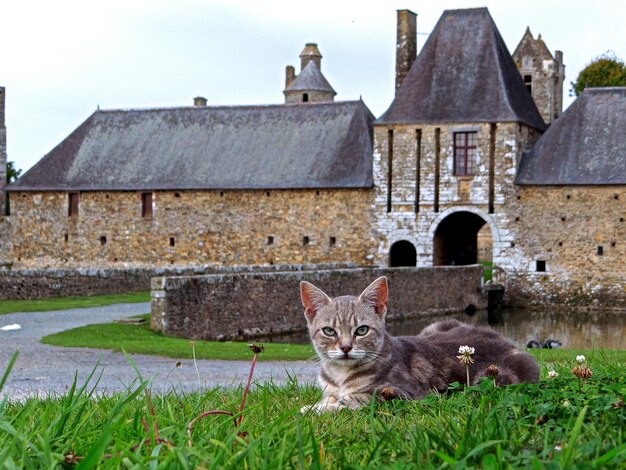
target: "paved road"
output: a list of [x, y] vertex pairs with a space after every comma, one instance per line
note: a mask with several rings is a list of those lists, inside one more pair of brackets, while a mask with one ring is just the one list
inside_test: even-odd
[[[64, 393], [74, 381], [74, 375], [78, 374], [78, 384], [83, 383], [100, 359], [96, 374], [99, 378], [96, 390], [103, 392], [123, 391], [137, 379], [137, 375], [122, 353], [84, 348], [64, 348], [40, 344], [40, 338], [49, 334], [93, 323], [103, 323], [150, 311], [149, 303], [130, 304], [121, 304], [104, 307], [33, 313], [16, 313], [0, 315], [0, 327], [11, 324], [19, 324], [23, 329], [10, 331], [0, 331], [0, 377], [2, 376], [13, 352], [19, 350], [17, 361], [0, 396], [8, 395], [13, 399]], [[192, 361], [184, 360], [181, 367], [175, 369], [176, 359], [142, 355], [132, 355], [144, 379], [152, 377], [152, 390], [158, 392], [196, 390], [201, 387], [230, 386], [246, 383], [251, 364], [246, 361], [218, 361], [202, 360], [197, 362], [201, 380], [200, 384]], [[316, 367], [313, 362], [258, 362], [255, 369], [254, 380], [258, 382], [272, 381], [282, 383], [287, 380], [289, 375], [294, 376], [302, 383], [315, 381]]]

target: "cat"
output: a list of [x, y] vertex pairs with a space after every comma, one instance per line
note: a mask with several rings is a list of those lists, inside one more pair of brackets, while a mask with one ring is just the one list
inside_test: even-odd
[[539, 379], [539, 368], [533, 356], [517, 349], [512, 343], [489, 328], [467, 325], [452, 319], [440, 321], [427, 326], [416, 336], [392, 337], [385, 329], [384, 322], [387, 309], [388, 287], [387, 278], [383, 276], [372, 282], [358, 297], [346, 296], [331, 298], [311, 283], [302, 280], [300, 286], [301, 298], [311, 340], [320, 360], [319, 382], [323, 390], [323, 397], [316, 405], [304, 407], [301, 411], [332, 412], [345, 408], [357, 409], [370, 403], [375, 394], [378, 400], [400, 399], [409, 400], [421, 399], [432, 391], [445, 391], [452, 382], [466, 383], [466, 367], [459, 361], [460, 347], [466, 345], [474, 348], [473, 364], [469, 365], [470, 383], [475, 384], [482, 376], [495, 375], [496, 385], [524, 382], [536, 383]]

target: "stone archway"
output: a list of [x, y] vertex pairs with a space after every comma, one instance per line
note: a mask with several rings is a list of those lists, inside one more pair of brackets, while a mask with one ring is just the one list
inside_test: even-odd
[[406, 240], [399, 240], [391, 245], [389, 256], [389, 267], [412, 266], [416, 266], [417, 262], [417, 254], [415, 246], [410, 242]]
[[[473, 212], [465, 211], [457, 211], [447, 216], [440, 221], [435, 230], [433, 240], [433, 265], [464, 265], [475, 264], [479, 261], [479, 251], [478, 234], [481, 229], [487, 222], [485, 219]], [[480, 246], [483, 250], [485, 246]]]

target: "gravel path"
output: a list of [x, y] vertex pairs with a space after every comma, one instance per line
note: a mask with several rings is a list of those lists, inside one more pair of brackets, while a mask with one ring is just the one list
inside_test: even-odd
[[[19, 324], [22, 328], [18, 330], [0, 331], [0, 377], [2, 376], [14, 351], [20, 350], [17, 361], [0, 396], [8, 395], [13, 399], [23, 399], [29, 396], [46, 396], [50, 394], [62, 394], [73, 384], [75, 373], [81, 386], [99, 361], [95, 376], [100, 378], [96, 388], [100, 392], [124, 391], [137, 379], [137, 375], [122, 353], [84, 348], [64, 348], [40, 344], [40, 338], [49, 334], [93, 323], [103, 323], [150, 311], [150, 303], [115, 304], [114, 306], [33, 313], [15, 313], [0, 315], [0, 328], [10, 324]], [[152, 378], [152, 390], [161, 393], [175, 389], [179, 392], [195, 390], [200, 387], [235, 386], [246, 382], [250, 367], [250, 361], [221, 361], [201, 360], [197, 362], [201, 383], [200, 385], [192, 360], [182, 360], [182, 367], [176, 368], [176, 359], [142, 355], [131, 355], [144, 378]], [[314, 382], [317, 368], [313, 362], [258, 362], [253, 376], [256, 382], [273, 381], [281, 384], [294, 375], [300, 383]]]

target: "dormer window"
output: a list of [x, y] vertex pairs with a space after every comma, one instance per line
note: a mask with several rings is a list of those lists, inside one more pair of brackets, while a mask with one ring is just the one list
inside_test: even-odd
[[454, 176], [470, 176], [474, 175], [476, 152], [477, 132], [454, 132]]

